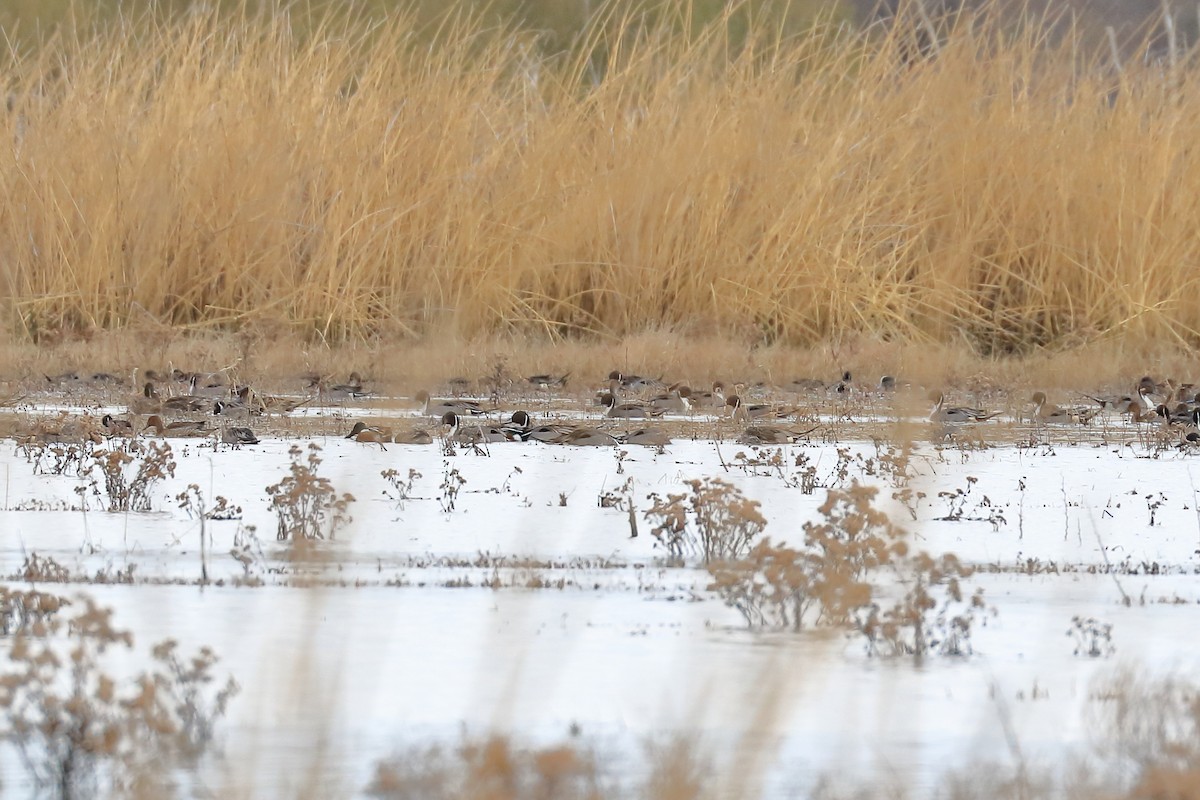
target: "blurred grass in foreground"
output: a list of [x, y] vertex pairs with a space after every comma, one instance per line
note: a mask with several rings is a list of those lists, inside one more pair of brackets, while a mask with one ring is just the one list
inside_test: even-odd
[[0, 266], [7, 330], [32, 341], [141, 323], [229, 329], [264, 323], [322, 340], [453, 336], [618, 337], [657, 329], [757, 343], [814, 344], [856, 334], [891, 341], [961, 343], [987, 355], [1114, 340], [1190, 346], [1200, 337], [1196, 226], [1200, 165], [1190, 139], [1200, 107], [1190, 51], [1113, 65], [1069, 35], [1047, 44], [1036, 25], [994, 24], [986, 13], [935, 26], [927, 19], [902, 19], [890, 33], [862, 32], [830, 20], [789, 31], [737, 4], [708, 24], [668, 13], [638, 14], [621, 5], [601, 7], [566, 51], [552, 53], [532, 31], [455, 14], [431, 29], [417, 13], [316, 17], [242, 11], [124, 18], [122, 24], [63, 26], [40, 47], [14, 50], [8, 57], [8, 106], [0, 132], [12, 144], [0, 154]]

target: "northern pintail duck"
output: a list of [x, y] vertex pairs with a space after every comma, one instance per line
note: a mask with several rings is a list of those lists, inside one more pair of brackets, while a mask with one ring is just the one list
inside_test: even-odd
[[877, 388], [881, 393], [893, 393], [902, 389], [910, 389], [913, 387], [908, 382], [899, 380], [896, 376], [889, 374], [881, 375]]
[[146, 382], [143, 386], [142, 392], [129, 400], [127, 407], [131, 413], [142, 415], [160, 413], [163, 409], [163, 403], [152, 382]]
[[83, 386], [85, 382], [81, 375], [76, 371], [72, 370], [52, 376], [48, 375], [44, 376], [48, 382], [54, 385], [69, 389]]
[[102, 418], [101, 425], [109, 436], [132, 436], [134, 432], [132, 423], [128, 419], [116, 418], [109, 414], [105, 414]]
[[186, 395], [179, 395], [163, 399], [162, 404], [163, 410], [176, 413], [195, 413], [210, 410], [210, 404], [214, 401], [204, 397], [194, 397]]
[[766, 404], [753, 404], [744, 402], [738, 394], [733, 394], [726, 401], [726, 405], [733, 419], [741, 420], [778, 418], [784, 418], [795, 414], [797, 409]]
[[783, 385], [781, 388], [794, 393], [809, 394], [819, 392], [826, 388], [826, 383], [822, 380], [811, 378], [797, 378]]
[[1150, 410], [1168, 401], [1175, 392], [1170, 382], [1160, 383], [1155, 381], [1152, 377], [1147, 375], [1140, 379], [1136, 388], [1137, 397], [1145, 409]]
[[612, 393], [606, 393], [600, 397], [600, 403], [607, 408], [606, 416], [612, 418], [635, 419], [643, 419], [661, 416], [666, 413], [666, 409], [658, 408], [638, 403], [618, 403]]
[[618, 370], [613, 370], [608, 377], [610, 383], [622, 389], [634, 392], [639, 392], [664, 389], [666, 387], [662, 380], [623, 373]]
[[545, 390], [552, 388], [561, 388], [566, 387], [570, 372], [559, 375], [549, 374], [540, 374], [526, 377], [527, 382], [540, 389]]
[[945, 398], [943, 392], [933, 392], [929, 398], [935, 403], [929, 417], [932, 421], [952, 423], [982, 422], [998, 416], [1001, 412], [988, 412], [968, 407], [948, 407], [944, 406]]
[[1050, 424], [1088, 424], [1099, 412], [1098, 408], [1063, 408], [1048, 402], [1045, 392], [1038, 391], [1033, 394], [1032, 401], [1034, 405], [1033, 416], [1035, 421]]
[[620, 444], [614, 436], [594, 428], [577, 428], [570, 431], [560, 442], [562, 444], [576, 446], [610, 446]]
[[287, 414], [312, 401], [313, 397], [296, 398], [261, 394], [247, 386], [238, 390], [238, 397], [255, 409], [255, 413], [272, 413]]
[[260, 441], [249, 427], [241, 426], [229, 426], [221, 428], [221, 439], [222, 443], [233, 445], [251, 445], [260, 443]]
[[531, 439], [549, 443], [556, 443], [572, 430], [574, 426], [564, 425], [548, 425], [534, 426], [532, 418], [524, 409], [513, 412], [509, 423], [503, 424], [502, 429], [511, 441], [527, 441]]
[[191, 437], [204, 436], [209, 433], [206, 422], [202, 421], [188, 421], [184, 420], [165, 423], [159, 415], [153, 414], [147, 420], [142, 432], [153, 430], [158, 436], [167, 437]]
[[525, 441], [537, 441], [549, 444], [562, 444], [568, 436], [575, 432], [576, 428], [572, 426], [553, 424], [532, 427], [525, 435]]
[[212, 373], [207, 375], [191, 374], [189, 381], [189, 394], [195, 397], [221, 398], [230, 396], [230, 388], [222, 373]]
[[787, 444], [799, 441], [815, 431], [817, 427], [802, 431], [765, 425], [754, 425], [746, 428], [737, 441], [744, 444], [757, 445], [780, 444]]
[[1096, 395], [1086, 394], [1081, 395], [1097, 403], [1101, 411], [1109, 411], [1113, 412], [1126, 413], [1130, 403], [1141, 403], [1134, 395], [1127, 393], [1122, 394], [1100, 394]]
[[501, 427], [492, 425], [480, 424], [474, 421], [464, 421], [454, 412], [445, 412], [440, 423], [447, 429], [447, 438], [456, 442], [469, 444], [506, 442], [512, 440], [509, 434]]
[[1158, 414], [1157, 408], [1146, 409], [1143, 403], [1138, 400], [1131, 400], [1122, 411], [1128, 418], [1129, 422], [1136, 424], [1153, 423], [1160, 424], [1165, 422], [1164, 416]]
[[686, 414], [690, 412], [692, 407], [690, 399], [691, 393], [690, 387], [682, 384], [671, 389], [668, 393], [657, 395], [647, 401], [648, 405], [656, 409], [660, 409], [668, 413], [681, 414]]
[[1159, 405], [1156, 409], [1156, 415], [1165, 421], [1167, 425], [1178, 426], [1186, 426], [1194, 424], [1198, 414], [1200, 414], [1200, 409], [1195, 409], [1185, 403], [1180, 403], [1172, 408], [1168, 408], [1165, 404]]
[[211, 412], [215, 416], [238, 417], [247, 417], [254, 413], [261, 413], [256, 411], [249, 405], [245, 402], [237, 398], [232, 398], [224, 400], [214, 400]]
[[725, 408], [724, 384], [718, 381], [714, 383], [712, 391], [692, 390], [689, 396], [689, 401], [694, 408], [721, 410]]
[[420, 445], [427, 445], [433, 443], [433, 436], [426, 430], [419, 428], [409, 428], [411, 429], [395, 431], [392, 437], [392, 442], [397, 444]]
[[351, 372], [346, 383], [328, 385], [318, 376], [315, 385], [318, 397], [328, 402], [342, 403], [353, 400], [369, 397], [372, 393], [364, 389], [362, 378], [357, 372]]
[[671, 444], [672, 441], [670, 437], [665, 431], [658, 429], [650, 429], [642, 428], [618, 437], [620, 443], [624, 444], [657, 447], [662, 447]]
[[466, 400], [433, 399], [426, 391], [419, 391], [414, 397], [415, 401], [423, 406], [422, 413], [428, 416], [442, 418], [448, 413], [452, 413], [460, 417], [466, 417], [480, 415], [484, 413], [478, 402]]

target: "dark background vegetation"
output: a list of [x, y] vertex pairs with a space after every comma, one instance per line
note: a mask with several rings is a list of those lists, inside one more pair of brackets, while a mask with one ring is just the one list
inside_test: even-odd
[[[541, 32], [543, 45], [551, 52], [568, 47], [591, 16], [604, 9], [640, 9], [652, 16], [675, 15], [697, 29], [719, 17], [731, 3], [727, 0], [494, 0], [485, 3], [472, 0], [197, 0], [91, 0], [0, 0], [0, 23], [10, 44], [27, 45], [51, 34], [64, 23], [139, 16], [149, 13], [165, 16], [201, 9], [287, 11], [300, 23], [334, 11], [372, 16], [400, 10], [411, 12], [432, 25], [451, 7], [485, 14], [501, 22]], [[1091, 38], [1100, 39], [1111, 25], [1125, 49], [1132, 49], [1147, 36], [1160, 38], [1163, 4], [1158, 0], [1010, 0], [1013, 15], [1027, 14], [1057, 20], [1060, 27], [1072, 21]], [[742, 13], [778, 21], [784, 30], [800, 32], [818, 15], [863, 24], [886, 15], [914, 0], [745, 0]], [[1200, 13], [1197, 5], [1168, 0], [1182, 42], [1196, 42]], [[962, 5], [978, 5], [980, 0], [922, 0], [933, 16]]]

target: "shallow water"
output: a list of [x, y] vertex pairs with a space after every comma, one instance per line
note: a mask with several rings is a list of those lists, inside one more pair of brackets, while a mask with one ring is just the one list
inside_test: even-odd
[[[962, 450], [922, 445], [911, 460], [914, 521], [878, 470], [853, 460], [839, 480], [835, 444], [782, 447], [783, 468], [735, 468], [739, 445], [680, 441], [664, 451], [506, 444], [446, 457], [438, 447], [372, 446], [323, 437], [320, 473], [355, 496], [352, 525], [318, 548], [320, 559], [296, 564], [277, 541], [265, 488], [285, 475], [291, 442], [277, 439], [240, 451], [177, 442], [177, 475], [156, 488], [154, 513], [110, 515], [94, 495], [82, 512], [75, 477], [37, 475], [9, 444], [0, 453], [5, 488], [0, 520], [0, 572], [14, 575], [32, 550], [85, 577], [136, 565], [134, 585], [45, 585], [43, 589], [90, 592], [135, 634], [140, 651], [168, 636], [190, 648], [210, 644], [243, 688], [221, 728], [225, 760], [206, 766], [200, 782], [211, 787], [252, 789], [254, 796], [289, 796], [319, 775], [326, 796], [362, 790], [376, 761], [402, 748], [500, 728], [536, 742], [558, 742], [573, 728], [613, 758], [639, 760], [643, 739], [688, 730], [717, 753], [718, 774], [753, 776], [770, 797], [801, 791], [826, 772], [930, 788], [942, 772], [976, 758], [1004, 761], [1012, 756], [1002, 720], [1008, 719], [1026, 757], [1049, 764], [1087, 748], [1091, 681], [1123, 659], [1160, 671], [1195, 668], [1200, 646], [1184, 633], [1200, 622], [1200, 592], [1194, 582], [1200, 539], [1193, 457], [1171, 450], [1154, 457], [1122, 444]], [[957, 555], [985, 569], [972, 579], [998, 613], [973, 630], [971, 659], [870, 659], [860, 638], [828, 631], [787, 634], [747, 632], [739, 614], [708, 593], [706, 572], [666, 566], [646, 526], [632, 539], [626, 511], [600, 507], [599, 498], [633, 480], [626, 494], [643, 510], [649, 493], [681, 492], [688, 478], [719, 475], [761, 503], [770, 538], [797, 543], [826, 494], [789, 487], [798, 454], [807, 457], [822, 484], [874, 483], [893, 519], [908, 526], [914, 546]], [[200, 527], [172, 499], [191, 482], [242, 507], [241, 520], [209, 522], [209, 576], [224, 585], [198, 586]], [[1113, 623], [1114, 659], [1077, 658], [1067, 632], [1076, 613]], [[255, 525], [264, 554], [246, 570], [228, 554], [239, 526]], [[386, 468], [419, 471], [410, 499], [401, 504], [384, 496]], [[452, 512], [444, 512], [441, 485], [453, 469], [465, 480]], [[841, 444], [852, 456], [878, 458], [875, 444]], [[521, 589], [533, 576], [564, 588]], [[7, 796], [20, 796], [20, 782], [5, 780]], [[727, 795], [745, 794], [746, 784], [730, 782]], [[39, 503], [59, 510], [14, 510]]]

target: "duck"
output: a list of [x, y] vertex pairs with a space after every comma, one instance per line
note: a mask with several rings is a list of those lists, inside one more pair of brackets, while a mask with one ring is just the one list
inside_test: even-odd
[[406, 430], [395, 431], [392, 436], [392, 442], [397, 444], [418, 445], [427, 445], [433, 443], [433, 436], [426, 430], [419, 428], [411, 428]]
[[638, 392], [665, 389], [665, 385], [661, 379], [648, 378], [636, 375], [623, 373], [617, 369], [609, 373], [608, 379], [614, 388], [618, 387], [627, 391]]
[[692, 390], [689, 395], [689, 401], [694, 408], [714, 409], [719, 410], [724, 409], [725, 405], [724, 385], [721, 381], [714, 382], [712, 391], [696, 390]]
[[509, 421], [502, 426], [504, 433], [513, 441], [523, 441], [529, 438], [529, 433], [533, 428], [533, 417], [529, 415], [529, 411], [519, 410], [513, 412]]
[[134, 432], [132, 423], [128, 420], [114, 417], [110, 414], [106, 414], [102, 417], [101, 424], [109, 436], [132, 436]]
[[163, 403], [152, 382], [146, 382], [143, 387], [142, 392], [129, 400], [127, 407], [131, 413], [142, 415], [160, 413], [163, 409]]
[[826, 383], [818, 379], [805, 377], [801, 377], [784, 384], [781, 388], [792, 393], [805, 394], [810, 394], [820, 392], [826, 388]]
[[238, 417], [236, 416], [247, 417], [254, 413], [251, 407], [239, 399], [235, 398], [231, 398], [226, 400], [218, 400], [214, 401], [211, 413], [215, 416]]
[[209, 410], [211, 401], [209, 398], [186, 395], [178, 395], [162, 399], [162, 411], [176, 413], [194, 413]]
[[1165, 406], [1163, 416], [1158, 413], [1157, 407], [1150, 409], [1146, 409], [1143, 403], [1138, 400], [1130, 400], [1124, 409], [1122, 409], [1122, 413], [1128, 417], [1129, 422], [1134, 424], [1155, 423], [1165, 423]]
[[448, 413], [452, 413], [460, 417], [476, 416], [484, 413], [478, 402], [465, 400], [432, 399], [428, 393], [422, 390], [414, 396], [414, 400], [423, 406], [422, 413], [428, 416], [442, 418]]
[[469, 444], [506, 442], [511, 440], [509, 434], [501, 427], [470, 422], [463, 427], [459, 415], [451, 411], [444, 414], [441, 420], [442, 425], [448, 428], [447, 438], [456, 442]]
[[843, 398], [847, 397], [854, 392], [854, 385], [851, 371], [848, 370], [843, 372], [840, 380], [829, 389], [829, 394], [834, 397]]
[[577, 428], [570, 431], [559, 443], [574, 446], [611, 446], [619, 444], [618, 440], [612, 435], [594, 428]]
[[560, 444], [578, 429], [574, 426], [559, 424], [548, 424], [530, 428], [524, 435], [524, 440], [531, 440], [551, 444]]
[[251, 445], [260, 443], [260, 441], [249, 427], [239, 426], [228, 426], [221, 429], [221, 439], [222, 443], [233, 445]]
[[819, 425], [804, 431], [800, 431], [765, 425], [754, 425], [746, 428], [737, 441], [744, 444], [756, 445], [775, 444], [787, 444], [797, 442], [818, 429]]
[[261, 395], [256, 393], [252, 395], [263, 412], [272, 413], [287, 414], [313, 401], [313, 397], [295, 398], [267, 395]]
[[1137, 398], [1146, 410], [1153, 410], [1159, 405], [1167, 402], [1174, 393], [1173, 387], [1169, 381], [1162, 383], [1156, 382], [1151, 376], [1145, 375], [1139, 381], [1136, 388]]
[[329, 402], [342, 403], [353, 400], [369, 397], [372, 393], [364, 390], [362, 379], [358, 372], [351, 372], [346, 383], [327, 386], [319, 376], [315, 383], [318, 396]]
[[616, 438], [623, 444], [657, 447], [662, 447], [671, 444], [672, 439], [664, 430], [642, 428]]
[[1140, 401], [1132, 395], [1127, 393], [1125, 394], [1100, 394], [1096, 395], [1084, 394], [1082, 396], [1097, 403], [1100, 411], [1109, 411], [1125, 413], [1130, 403], [1135, 403]]
[[1159, 405], [1155, 411], [1156, 415], [1166, 422], [1166, 424], [1176, 426], [1186, 426], [1194, 424], [1196, 418], [1196, 414], [1200, 413], [1200, 409], [1194, 409], [1186, 404], [1182, 403], [1173, 408], [1169, 408], [1164, 404]]
[[344, 438], [352, 439], [358, 442], [380, 444], [389, 443], [393, 441], [394, 434], [391, 428], [376, 426], [370, 426], [359, 420]]
[[1181, 426], [1181, 436], [1183, 441], [1188, 443], [1195, 444], [1200, 443], [1200, 407], [1196, 407], [1191, 410], [1191, 414], [1190, 421]]
[[691, 392], [690, 387], [683, 385], [678, 385], [665, 394], [659, 394], [647, 401], [648, 405], [656, 409], [660, 409], [667, 413], [684, 414], [689, 413], [692, 409], [690, 398]]
[[939, 422], [950, 423], [982, 422], [998, 416], [1001, 412], [988, 412], [968, 407], [945, 407], [944, 403], [945, 399], [943, 392], [934, 392], [929, 397], [935, 404], [929, 416], [930, 420]]
[[54, 385], [68, 388], [72, 388], [84, 385], [84, 380], [78, 372], [72, 370], [54, 376], [46, 375], [44, 376], [48, 382]]
[[767, 404], [755, 404], [745, 403], [738, 394], [733, 394], [725, 401], [732, 418], [739, 420], [774, 418], [785, 418], [795, 413], [796, 409], [789, 407], [780, 407]]
[[1099, 409], [1093, 408], [1063, 408], [1047, 402], [1047, 397], [1044, 392], [1036, 391], [1031, 398], [1034, 404], [1033, 417], [1035, 421], [1050, 424], [1087, 424], [1099, 413]]
[[203, 421], [188, 421], [184, 420], [167, 423], [157, 414], [149, 415], [142, 432], [153, 430], [158, 436], [169, 437], [189, 437], [204, 436], [208, 434], [207, 424]]
[[567, 372], [560, 375], [556, 375], [547, 373], [528, 376], [525, 381], [540, 389], [545, 390], [553, 388], [564, 388], [567, 384], [568, 379], [571, 373]]
[[202, 397], [221, 398], [230, 396], [230, 388], [221, 373], [213, 373], [205, 375], [193, 373], [189, 379], [189, 394], [194, 397]]
[[607, 408], [606, 416], [610, 418], [637, 419], [643, 419], [661, 416], [666, 413], [666, 409], [635, 403], [618, 403], [613, 393], [606, 393], [600, 397], [600, 404]]

